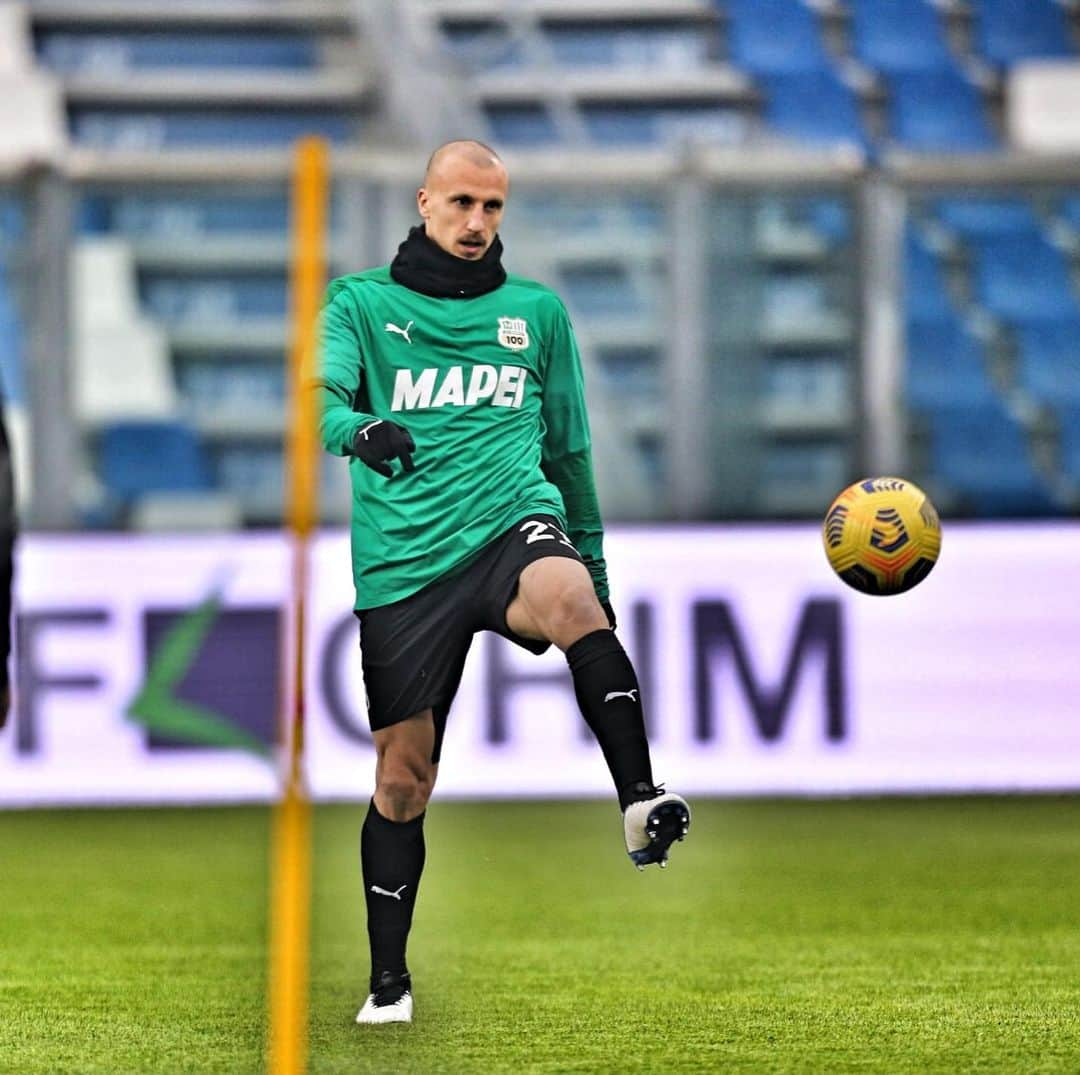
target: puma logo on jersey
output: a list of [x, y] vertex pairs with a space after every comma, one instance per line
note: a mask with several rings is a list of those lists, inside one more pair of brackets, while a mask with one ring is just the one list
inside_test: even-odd
[[400, 334], [411, 346], [411, 339], [409, 335], [409, 331], [414, 323], [411, 319], [407, 324], [404, 329], [392, 323], [387, 322], [384, 327], [386, 332]]
[[626, 691], [613, 691], [606, 694], [604, 700], [605, 703], [620, 698], [628, 698], [632, 701], [636, 702], [638, 689], [636, 688]]
[[394, 899], [400, 902], [402, 898], [401, 894], [408, 884], [404, 884], [394, 891], [387, 890], [377, 885], [372, 884], [369, 889], [374, 893], [383, 895]]
[[395, 411], [439, 408], [449, 406], [472, 406], [486, 402], [495, 407], [520, 408], [523, 401], [528, 372], [527, 368], [516, 366], [496, 366], [481, 364], [469, 367], [467, 379], [464, 366], [452, 366], [442, 370], [435, 368], [424, 369], [414, 376], [413, 370], [401, 369], [396, 372], [391, 408]]

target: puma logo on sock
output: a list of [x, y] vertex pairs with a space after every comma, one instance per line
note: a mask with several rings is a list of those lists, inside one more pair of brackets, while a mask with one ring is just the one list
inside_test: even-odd
[[605, 695], [604, 702], [606, 703], [621, 697], [629, 698], [631, 701], [638, 702], [637, 693], [639, 689], [635, 688], [627, 691], [615, 691], [609, 692]]
[[408, 884], [404, 884], [394, 891], [390, 891], [374, 884], [370, 886], [370, 890], [375, 893], [390, 897], [401, 902], [402, 898], [401, 894]]

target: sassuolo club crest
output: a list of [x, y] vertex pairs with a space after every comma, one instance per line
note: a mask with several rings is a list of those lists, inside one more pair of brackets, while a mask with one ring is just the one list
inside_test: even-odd
[[529, 341], [527, 324], [524, 318], [500, 317], [498, 321], [498, 342], [503, 346], [514, 351], [523, 351], [529, 346]]

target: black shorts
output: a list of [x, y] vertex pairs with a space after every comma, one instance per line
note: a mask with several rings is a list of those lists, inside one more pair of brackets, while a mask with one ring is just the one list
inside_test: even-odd
[[436, 733], [432, 761], [439, 761], [447, 717], [461, 678], [466, 657], [475, 633], [486, 628], [539, 655], [552, 643], [523, 638], [508, 629], [505, 612], [517, 593], [519, 576], [527, 564], [550, 555], [582, 560], [554, 517], [537, 513], [522, 519], [493, 541], [463, 570], [436, 581], [416, 593], [391, 604], [355, 612], [360, 622], [362, 666], [371, 730], [386, 728], [428, 708], [433, 709]]

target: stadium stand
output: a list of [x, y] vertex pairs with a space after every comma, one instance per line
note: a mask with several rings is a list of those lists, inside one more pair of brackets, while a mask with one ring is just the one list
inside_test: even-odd
[[[156, 327], [165, 350], [172, 404], [159, 413], [183, 416], [201, 438], [212, 471], [222, 490], [242, 505], [250, 522], [272, 518], [280, 509], [280, 445], [284, 423], [284, 355], [286, 298], [287, 206], [283, 188], [194, 187], [93, 191], [81, 202], [81, 251], [99, 244], [117, 244], [129, 262], [124, 288], [141, 315]], [[238, 453], [241, 464], [230, 461]]]
[[62, 80], [72, 138], [78, 143], [116, 149], [184, 148], [197, 146], [266, 147], [285, 145], [303, 132], [318, 133], [336, 142], [353, 140], [361, 135], [371, 86], [345, 5], [328, 0], [318, 3], [289, 0], [275, 4], [193, 4], [189, 0], [167, 5], [139, 0], [120, 4], [95, 1], [40, 0], [32, 5], [34, 44], [39, 64]]
[[[218, 5], [199, 0], [34, 0], [0, 9], [21, 11], [19, 61], [63, 92], [69, 136], [96, 159], [118, 161], [279, 150], [300, 131], [322, 133], [339, 145], [416, 148], [447, 125], [439, 104], [453, 101], [451, 134], [467, 126], [504, 148], [671, 154], [731, 143], [756, 149], [854, 147], [888, 171], [890, 152], [996, 154], [1003, 83], [1010, 65], [1030, 57], [1074, 55], [1077, 12], [1057, 5], [915, 0], [580, 0], [399, 0], [381, 5], [332, 0], [254, 0]], [[78, 418], [92, 436], [112, 421], [141, 417], [184, 424], [197, 435], [211, 480], [242, 506], [247, 523], [275, 520], [280, 511], [287, 208], [283, 182], [152, 182], [118, 171], [110, 181], [79, 185], [76, 260], [111, 257], [94, 272], [125, 305], [90, 325], [76, 355]], [[859, 273], [865, 223], [850, 188], [839, 197], [808, 182], [709, 194], [705, 240], [711, 279], [704, 344], [717, 399], [732, 400], [723, 420], [746, 426], [739, 448], [760, 470], [761, 497], [727, 473], [716, 478], [736, 492], [716, 512], [808, 510], [843, 481], [854, 457], [860, 335]], [[1020, 188], [989, 193], [955, 189], [917, 200], [899, 252], [905, 288], [899, 311], [910, 367], [900, 382], [919, 424], [944, 407], [1000, 407], [1026, 444], [1061, 366], [1078, 299], [1071, 278], [1080, 246], [1080, 195], [1035, 196]], [[670, 460], [663, 413], [669, 382], [673, 215], [665, 179], [578, 190], [564, 176], [556, 192], [519, 184], [505, 231], [518, 270], [552, 283], [564, 294], [578, 329], [591, 383], [601, 386], [594, 431], [611, 517], [664, 517]], [[376, 186], [351, 192], [347, 218], [336, 199], [334, 229], [388, 252], [412, 212], [404, 185], [399, 202]], [[136, 371], [117, 394], [91, 388], [94, 376], [115, 376], [117, 362]], [[76, 271], [76, 312], [93, 300], [95, 281]], [[356, 268], [352, 249], [334, 267]]]
[[[1052, 220], [1044, 195], [1004, 190], [991, 195], [977, 192], [928, 199], [914, 210], [922, 225], [910, 226], [905, 237], [906, 399], [914, 418], [914, 454], [927, 453], [927, 483], [956, 511], [978, 510], [991, 515], [1054, 513], [1076, 499], [1064, 470], [1069, 431], [1059, 409], [1080, 394], [1080, 366], [1075, 345], [1080, 316], [1069, 251], [1051, 242]], [[1049, 421], [1058, 431], [1059, 481], [1035, 448], [1043, 438]], [[927, 230], [947, 253], [946, 260], [929, 250], [924, 234]], [[999, 488], [993, 489], [993, 473], [1000, 467]], [[977, 445], [981, 439], [985, 459], [979, 463]], [[1057, 201], [1063, 216], [1068, 199]], [[977, 334], [963, 321], [979, 325]], [[957, 273], [968, 282], [956, 284]]]
[[[550, 0], [527, 0], [510, 8], [482, 0], [463, 5], [440, 0], [403, 0], [425, 29], [420, 34], [478, 104], [494, 136], [527, 146], [596, 142], [640, 144], [689, 137], [688, 129], [715, 140], [775, 135], [812, 143], [847, 141], [875, 153], [894, 145], [918, 152], [983, 152], [997, 148], [1002, 75], [1012, 62], [1071, 54], [1075, 18], [1052, 0], [1042, 0], [1031, 8], [1001, 0], [969, 5], [913, 0], [839, 0], [821, 4], [800, 0], [741, 0], [632, 4], [594, 2], [571, 6]], [[675, 112], [695, 123], [664, 123]]]
[[410, 13], [415, 35], [432, 61], [460, 83], [490, 127], [491, 137], [504, 145], [596, 144], [657, 144], [690, 139], [733, 140], [742, 136], [754, 105], [753, 85], [745, 73], [718, 59], [718, 15], [708, 0], [657, 0], [636, 4], [590, 3], [571, 5], [534, 0], [509, 7], [495, 3], [406, 2], [401, 6]]
[[936, 481], [945, 483], [950, 495], [949, 502], [960, 510], [989, 517], [1055, 514], [1060, 510], [1047, 480], [1034, 466], [1030, 441], [1023, 427], [999, 399], [993, 399], [977, 404], [967, 403], [936, 407], [929, 413], [933, 472]]

